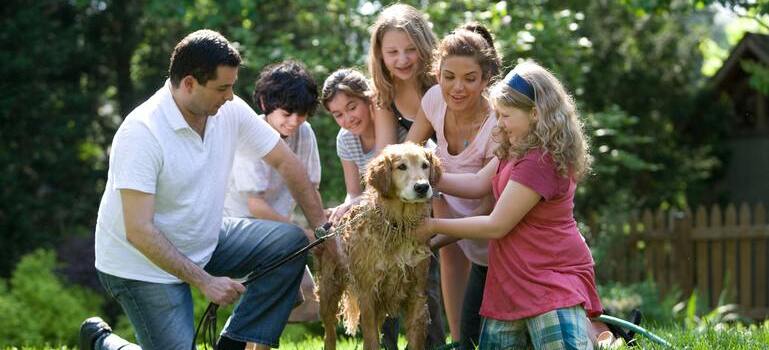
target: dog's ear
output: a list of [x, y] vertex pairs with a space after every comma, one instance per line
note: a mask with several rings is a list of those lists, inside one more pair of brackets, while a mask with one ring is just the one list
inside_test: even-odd
[[442, 167], [440, 159], [436, 156], [434, 152], [426, 149], [424, 149], [425, 155], [428, 160], [430, 164], [430, 172], [429, 181], [431, 186], [435, 187], [439, 181], [442, 175]]
[[365, 182], [367, 186], [370, 186], [376, 190], [382, 196], [386, 198], [390, 197], [392, 162], [389, 156], [385, 154], [381, 154], [371, 161], [368, 166]]

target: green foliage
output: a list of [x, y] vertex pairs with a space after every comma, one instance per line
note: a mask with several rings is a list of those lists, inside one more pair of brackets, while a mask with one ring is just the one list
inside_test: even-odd
[[74, 2], [31, 2], [10, 1], [2, 5], [3, 30], [0, 36], [0, 61], [0, 88], [3, 92], [0, 102], [0, 168], [0, 181], [3, 185], [0, 196], [0, 233], [0, 276], [8, 276], [14, 265], [23, 254], [40, 245], [53, 246], [63, 236], [88, 232], [93, 222], [98, 195], [104, 184], [105, 139], [112, 130], [103, 130], [109, 122], [100, 118], [97, 109], [100, 93], [112, 83], [105, 79], [99, 66], [106, 58], [102, 56], [100, 44], [88, 35], [87, 7]]
[[750, 86], [758, 91], [765, 96], [769, 96], [769, 69], [764, 65], [758, 63], [754, 61], [742, 61], [741, 64], [742, 68], [748, 73], [750, 74], [749, 83]]
[[579, 190], [580, 204], [586, 208], [601, 208], [599, 224], [605, 227], [597, 228], [601, 232], [610, 232], [615, 229], [613, 225], [621, 225], [628, 219], [631, 212], [638, 204], [633, 199], [643, 194], [634, 191], [632, 180], [637, 176], [653, 176], [662, 166], [657, 159], [650, 159], [640, 156], [639, 151], [656, 145], [654, 136], [634, 132], [640, 121], [639, 117], [630, 115], [615, 104], [601, 112], [585, 114], [586, 132], [592, 140], [592, 153], [594, 157], [593, 174]]
[[612, 283], [604, 285], [599, 285], [599, 291], [604, 307], [617, 314], [614, 316], [626, 319], [632, 309], [640, 309], [644, 315], [643, 324], [646, 328], [648, 325], [663, 326], [671, 326], [675, 320], [673, 317], [673, 309], [678, 297], [678, 293], [671, 293], [664, 297], [661, 297], [657, 288], [653, 281], [648, 280], [644, 282], [627, 285], [616, 283]]
[[[305, 0], [288, 2], [196, 1], [174, 2], [146, 0], [134, 4], [116, 0], [99, 2], [42, 2], [31, 6], [13, 2], [3, 10], [9, 27], [0, 38], [4, 45], [3, 88], [8, 92], [1, 101], [5, 125], [0, 136], [8, 145], [0, 149], [5, 203], [16, 203], [0, 211], [4, 233], [0, 273], [9, 271], [12, 262], [39, 242], [49, 242], [60, 236], [90, 230], [105, 176], [107, 148], [119, 120], [163, 83], [170, 52], [180, 37], [193, 30], [206, 27], [217, 29], [237, 44], [245, 58], [237, 93], [247, 98], [261, 66], [291, 57], [305, 62], [320, 83], [334, 69], [346, 66], [364, 67], [368, 41], [367, 29], [382, 5], [339, 0], [324, 2]], [[694, 93], [701, 86], [699, 40], [706, 35], [710, 12], [684, 2], [590, 2], [533, 1], [513, 3], [484, 1], [411, 3], [427, 12], [439, 37], [465, 21], [476, 20], [490, 27], [507, 68], [523, 58], [534, 58], [554, 71], [574, 93], [584, 114], [592, 119], [595, 131], [614, 129], [614, 134], [596, 135], [596, 177], [581, 190], [579, 215], [586, 218], [600, 211], [617, 188], [627, 188], [632, 202], [651, 207], [673, 198], [677, 203], [718, 165], [710, 149], [679, 142], [679, 127], [695, 116]], [[311, 121], [318, 135], [324, 172], [321, 188], [325, 200], [336, 203], [343, 198], [343, 176], [334, 150], [337, 127], [323, 110]], [[692, 168], [698, 176], [691, 182]]]
[[682, 1], [628, 1], [622, 2], [572, 1], [531, 1], [520, 3], [482, 1], [464, 2], [432, 1], [425, 11], [429, 14], [439, 37], [464, 21], [475, 20], [487, 25], [495, 37], [496, 46], [508, 68], [523, 59], [534, 59], [553, 71], [573, 94], [586, 123], [595, 159], [594, 173], [579, 189], [576, 208], [578, 218], [592, 222], [615, 222], [614, 217], [619, 211], [637, 208], [687, 204], [690, 199], [699, 200], [706, 191], [708, 180], [717, 172], [722, 155], [723, 111], [703, 88], [707, 80], [699, 71], [703, 61], [699, 46], [713, 30], [711, 9]]
[[737, 312], [738, 308], [737, 304], [726, 303], [727, 295], [725, 290], [719, 295], [718, 306], [711, 310], [707, 310], [698, 297], [698, 292], [695, 290], [687, 300], [677, 303], [673, 309], [673, 317], [687, 328], [695, 332], [704, 333], [711, 329], [721, 330], [729, 328], [731, 324], [742, 323], [745, 321]]
[[[0, 276], [7, 276], [20, 256], [40, 245], [54, 246], [61, 236], [91, 233], [106, 175], [107, 150], [121, 118], [163, 84], [172, 47], [187, 33], [200, 28], [215, 28], [237, 44], [244, 58], [236, 93], [248, 100], [257, 74], [264, 65], [293, 57], [307, 64], [320, 84], [333, 69], [352, 66], [365, 69], [369, 27], [382, 7], [379, 2], [297, 0], [289, 2], [228, 0], [216, 2], [207, 0], [167, 1], [80, 0], [64, 2], [9, 2], [0, 9], [4, 25], [0, 40], [2, 47], [0, 115], [0, 180], [3, 184], [0, 221]], [[439, 37], [464, 22], [474, 20], [489, 26], [507, 70], [521, 59], [533, 58], [554, 72], [574, 95], [586, 124], [595, 160], [594, 175], [578, 189], [577, 216], [594, 230], [591, 242], [598, 262], [610, 251], [612, 239], [625, 234], [624, 218], [637, 207], [682, 206], [703, 196], [709, 180], [717, 173], [723, 150], [724, 115], [704, 88], [707, 81], [700, 72], [703, 61], [700, 46], [713, 31], [710, 1], [550, 1], [534, 0], [519, 2], [478, 0], [474, 1], [408, 1], [428, 14]], [[323, 170], [321, 192], [326, 203], [339, 202], [344, 196], [343, 176], [335, 151], [336, 124], [323, 110], [309, 120], [317, 134]], [[719, 1], [731, 7], [744, 6], [748, 15], [765, 13], [765, 5]]]
[[[614, 311], [622, 318], [626, 317], [628, 311], [634, 308], [642, 309], [644, 317], [641, 326], [672, 343], [674, 349], [752, 349], [763, 348], [769, 339], [769, 322], [753, 324], [737, 314], [737, 305], [726, 303], [729, 298], [725, 291], [721, 293], [717, 308], [709, 309], [696, 291], [685, 300], [676, 303], [680, 293], [674, 291], [663, 298], [659, 297], [656, 287], [652, 281], [629, 285], [613, 284], [598, 286], [604, 306]], [[636, 335], [640, 347], [646, 349], [662, 349], [662, 347], [641, 336]]]
[[23, 257], [15, 269], [10, 280], [0, 280], [0, 347], [8, 346], [53, 344], [72, 345], [76, 344], [80, 323], [86, 318], [98, 313], [103, 301], [99, 295], [79, 287], [66, 285], [55, 274], [56, 265], [55, 253], [45, 250], [37, 250]]

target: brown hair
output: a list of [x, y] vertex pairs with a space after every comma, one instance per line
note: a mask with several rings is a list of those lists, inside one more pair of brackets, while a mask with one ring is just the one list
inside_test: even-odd
[[328, 110], [328, 103], [335, 97], [338, 92], [342, 92], [348, 96], [360, 98], [367, 103], [371, 103], [371, 93], [370, 84], [367, 78], [360, 72], [354, 69], [344, 68], [334, 72], [326, 79], [322, 88], [320, 99], [324, 107]]
[[480, 24], [475, 22], [471, 22], [463, 25], [451, 32], [443, 38], [434, 52], [433, 56], [433, 72], [437, 75], [440, 70], [442, 62], [446, 57], [457, 56], [472, 57], [480, 65], [484, 80], [490, 81], [497, 76], [501, 65], [501, 60], [494, 46], [492, 35], [485, 27]]
[[176, 45], [171, 55], [168, 73], [171, 84], [174, 88], [178, 87], [182, 79], [188, 75], [192, 75], [200, 85], [204, 85], [210, 80], [215, 80], [218, 66], [238, 67], [241, 62], [241, 58], [237, 50], [226, 38], [216, 31], [206, 29], [202, 29], [189, 34]]

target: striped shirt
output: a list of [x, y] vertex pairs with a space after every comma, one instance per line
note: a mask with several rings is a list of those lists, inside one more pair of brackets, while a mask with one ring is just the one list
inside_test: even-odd
[[[341, 127], [337, 135], [336, 143], [337, 153], [338, 157], [343, 160], [352, 161], [357, 165], [361, 177], [365, 173], [366, 167], [370, 159], [374, 157], [375, 151], [373, 148], [367, 152], [364, 152], [360, 138], [356, 135]], [[406, 138], [408, 131], [400, 125], [398, 127], [398, 143], [403, 142]]]

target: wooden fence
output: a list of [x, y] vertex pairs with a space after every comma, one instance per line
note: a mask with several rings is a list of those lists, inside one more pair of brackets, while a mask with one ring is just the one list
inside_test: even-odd
[[725, 210], [715, 204], [709, 210], [700, 206], [693, 215], [690, 210], [647, 211], [624, 227], [627, 234], [596, 267], [599, 280], [610, 280], [628, 283], [639, 282], [651, 277], [656, 282], [662, 294], [669, 292], [675, 284], [687, 296], [696, 289], [700, 298], [704, 298], [711, 308], [718, 306], [718, 297], [725, 291], [728, 298], [725, 302], [738, 304], [742, 315], [755, 319], [769, 319], [769, 289], [767, 285], [769, 278], [769, 227], [766, 220], [766, 211], [763, 203], [752, 206], [744, 203], [738, 207], [730, 203]]

